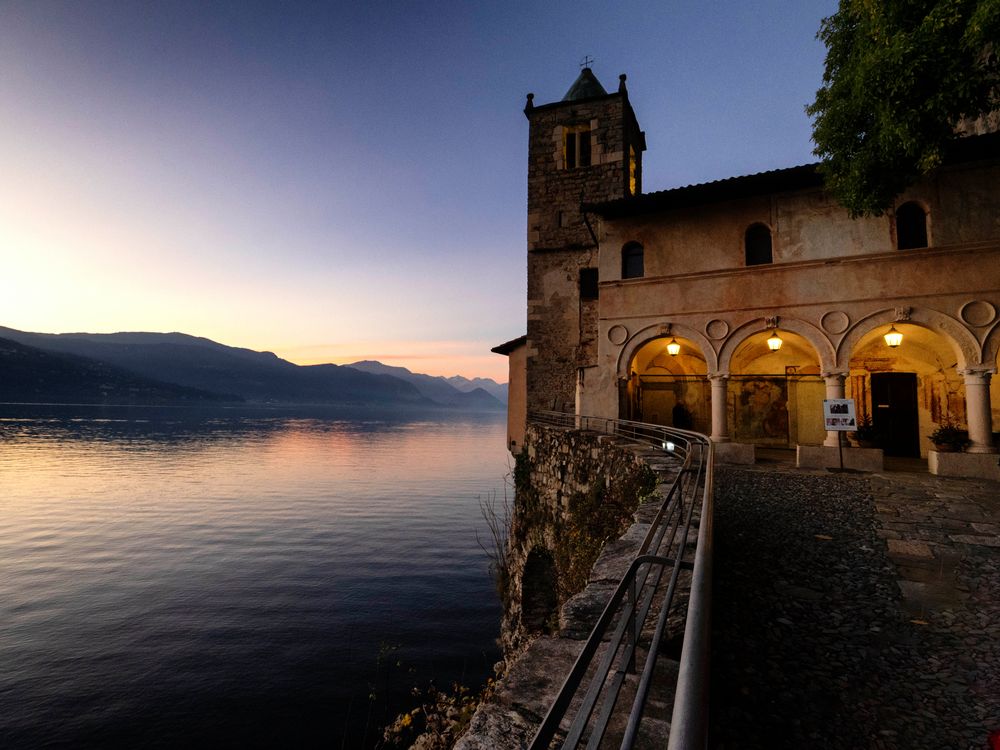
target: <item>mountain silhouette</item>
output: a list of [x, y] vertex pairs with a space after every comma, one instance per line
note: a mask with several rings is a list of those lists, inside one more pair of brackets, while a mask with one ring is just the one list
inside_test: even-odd
[[445, 377], [415, 373], [404, 367], [386, 365], [378, 361], [364, 360], [347, 365], [347, 367], [373, 374], [389, 375], [413, 384], [423, 395], [438, 403], [454, 407], [484, 409], [502, 409], [505, 404], [481, 387], [474, 386], [470, 389], [461, 389], [456, 387]]
[[[348, 367], [329, 364], [300, 366], [280, 358], [273, 353], [228, 346], [208, 339], [181, 333], [126, 332], [107, 334], [77, 333], [53, 334], [35, 333], [0, 327], [0, 338], [53, 355], [73, 358], [79, 374], [79, 393], [75, 397], [69, 368], [62, 378], [53, 379], [50, 360], [26, 359], [18, 365], [18, 386], [7, 388], [8, 377], [0, 379], [0, 401], [22, 400], [20, 394], [31, 392], [33, 401], [90, 403], [97, 398], [94, 384], [100, 373], [119, 373], [106, 383], [118, 383], [97, 400], [122, 399], [129, 403], [175, 400], [234, 401], [299, 404], [386, 404], [478, 410], [499, 410], [504, 404], [481, 388], [457, 389], [446, 378], [428, 376], [374, 362], [362, 362]], [[39, 368], [36, 387], [31, 386], [31, 369], [34, 365]], [[5, 356], [15, 356], [12, 348]]]
[[471, 391], [477, 388], [481, 388], [505, 404], [508, 402], [508, 383], [499, 383], [492, 379], [479, 377], [469, 379], [462, 376], [452, 376], [445, 379], [453, 386], [462, 391]]
[[243, 401], [239, 396], [213, 393], [198, 389], [160, 382], [90, 358], [44, 351], [6, 338], [0, 338], [0, 401], [23, 403], [77, 403], [150, 404], [183, 402], [204, 404]]
[[375, 375], [336, 365], [298, 366], [271, 353], [226, 346], [208, 339], [180, 333], [48, 334], [29, 333], [0, 327], [0, 336], [47, 352], [85, 357], [145, 378], [218, 394], [232, 394], [247, 401], [281, 403], [388, 403], [418, 405], [432, 405], [412, 384], [384, 375]]

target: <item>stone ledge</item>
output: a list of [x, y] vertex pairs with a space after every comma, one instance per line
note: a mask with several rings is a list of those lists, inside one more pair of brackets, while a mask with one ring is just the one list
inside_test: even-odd
[[752, 444], [729, 442], [719, 442], [714, 444], [715, 448], [715, 460], [720, 463], [729, 464], [755, 464], [755, 446]]
[[537, 723], [527, 719], [518, 712], [493, 703], [481, 705], [472, 718], [468, 731], [456, 743], [455, 750], [495, 750], [499, 747], [527, 747], [537, 728]]
[[[801, 468], [836, 468], [840, 466], [839, 449], [831, 446], [803, 445], [799, 444], [796, 450], [796, 467]], [[878, 448], [865, 448], [843, 447], [843, 465], [845, 469], [868, 472], [879, 472], [883, 470], [883, 450]]]
[[1000, 455], [984, 453], [944, 452], [928, 450], [928, 467], [931, 474], [942, 476], [988, 479], [1000, 482]]

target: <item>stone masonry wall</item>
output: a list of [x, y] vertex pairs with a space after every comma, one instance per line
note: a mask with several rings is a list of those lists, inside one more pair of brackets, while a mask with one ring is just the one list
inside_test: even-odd
[[[585, 248], [595, 244], [580, 214], [580, 202], [593, 202], [625, 197], [626, 187], [623, 116], [625, 103], [621, 95], [583, 102], [568, 102], [561, 106], [540, 107], [529, 111], [528, 218], [528, 251], [532, 252], [546, 249]], [[591, 138], [591, 166], [566, 169], [563, 162], [564, 128], [588, 124]]]
[[506, 661], [510, 662], [534, 636], [557, 631], [559, 610], [566, 601], [585, 586], [592, 567], [606, 541], [617, 539], [626, 530], [639, 503], [655, 490], [656, 475], [636, 452], [614, 438], [581, 431], [568, 431], [528, 425], [523, 452], [518, 456], [515, 472], [515, 503], [508, 542], [508, 579], [500, 639]]
[[[529, 410], [548, 409], [571, 411], [576, 399], [576, 368], [593, 364], [596, 357], [597, 318], [596, 303], [581, 303], [579, 292], [580, 269], [597, 266], [597, 246], [580, 210], [582, 203], [610, 200], [627, 196], [627, 138], [636, 139], [635, 150], [641, 154], [634, 118], [625, 94], [615, 94], [590, 100], [565, 102], [526, 110], [529, 122], [528, 217], [527, 389]], [[565, 169], [564, 140], [566, 128], [585, 125], [590, 128], [591, 166]]]
[[[596, 266], [598, 252], [594, 249], [529, 254], [527, 341], [527, 367], [526, 376], [529, 411], [542, 409], [573, 412], [576, 395], [576, 375], [580, 357], [581, 340], [596, 341], [597, 316], [582, 319], [578, 284], [580, 268]], [[581, 326], [585, 321], [593, 329], [583, 332]]]

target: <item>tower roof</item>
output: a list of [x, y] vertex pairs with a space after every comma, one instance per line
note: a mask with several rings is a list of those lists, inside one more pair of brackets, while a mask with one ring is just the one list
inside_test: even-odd
[[589, 67], [584, 67], [579, 76], [564, 96], [562, 101], [573, 101], [586, 99], [594, 97], [607, 95], [607, 92], [600, 83]]

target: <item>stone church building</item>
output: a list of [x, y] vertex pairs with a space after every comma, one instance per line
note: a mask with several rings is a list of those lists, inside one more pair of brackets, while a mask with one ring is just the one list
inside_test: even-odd
[[[992, 425], [1000, 425], [1000, 386], [995, 378], [1000, 344], [1000, 132], [957, 138], [941, 169], [897, 198], [894, 208], [881, 217], [854, 219], [825, 191], [815, 163], [644, 194], [642, 158], [646, 145], [622, 75], [617, 90], [609, 94], [590, 70], [585, 68], [561, 101], [537, 105], [529, 93], [525, 112], [528, 122], [527, 335], [494, 349], [511, 357], [511, 450], [519, 450], [525, 410], [556, 410], [691, 428], [711, 435], [721, 460], [752, 462], [758, 447], [798, 448], [799, 464], [821, 466], [836, 462], [838, 433], [824, 431], [822, 403], [825, 398], [853, 398], [860, 418], [870, 421], [879, 437], [880, 449], [848, 449], [845, 454], [861, 468], [881, 468], [882, 455], [928, 457], [931, 472], [1000, 478]], [[928, 436], [944, 423], [968, 428], [967, 452], [947, 456], [935, 450]]]

